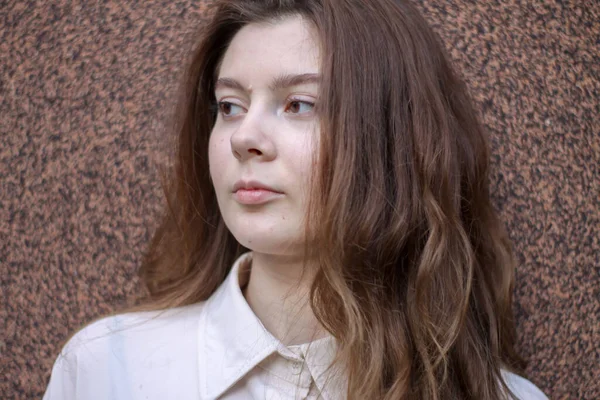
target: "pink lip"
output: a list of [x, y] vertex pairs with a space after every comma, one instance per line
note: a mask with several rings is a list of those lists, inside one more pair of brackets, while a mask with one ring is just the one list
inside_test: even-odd
[[282, 193], [258, 181], [245, 181], [241, 180], [236, 182], [233, 188], [233, 196], [235, 200], [241, 204], [248, 205], [255, 205], [262, 204], [282, 196]]

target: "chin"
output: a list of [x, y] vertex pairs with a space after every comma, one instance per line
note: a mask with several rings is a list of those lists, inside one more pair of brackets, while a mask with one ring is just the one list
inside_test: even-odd
[[251, 234], [237, 234], [232, 232], [233, 235], [240, 244], [245, 247], [254, 252], [267, 254], [280, 255], [286, 255], [295, 254], [303, 250], [303, 242], [298, 238], [290, 238], [286, 240], [279, 236], [274, 236], [272, 231], [270, 235], [263, 235], [257, 232]]
[[255, 225], [248, 229], [244, 226], [228, 226], [229, 230], [238, 242], [243, 246], [254, 252], [267, 254], [280, 255], [286, 255], [295, 254], [304, 250], [304, 242], [303, 237], [299, 236], [297, 232], [303, 232], [302, 227], [291, 232], [287, 229], [277, 229], [272, 226]]
[[236, 240], [243, 246], [255, 252], [269, 254], [285, 255], [304, 251], [304, 225], [301, 218], [293, 210], [285, 209], [281, 210], [276, 207], [257, 210], [251, 212], [231, 207], [222, 209], [222, 216], [227, 227]]

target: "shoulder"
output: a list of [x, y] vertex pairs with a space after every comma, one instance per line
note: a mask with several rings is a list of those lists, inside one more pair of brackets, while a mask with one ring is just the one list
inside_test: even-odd
[[139, 312], [120, 314], [102, 318], [89, 324], [75, 334], [64, 346], [54, 364], [49, 384], [44, 399], [98, 398], [133, 398], [125, 392], [118, 396], [114, 394], [127, 389], [133, 384], [150, 388], [152, 384], [151, 380], [168, 376], [170, 367], [180, 370], [191, 369], [195, 362], [198, 326], [205, 302], [188, 306], [160, 311]]
[[99, 347], [107, 347], [116, 346], [120, 343], [131, 342], [137, 346], [151, 346], [163, 340], [174, 342], [187, 336], [196, 328], [204, 303], [198, 303], [188, 306], [158, 311], [135, 312], [113, 315], [99, 319], [89, 324], [77, 332], [66, 344], [61, 354], [66, 356], [73, 352], [89, 351]]
[[505, 382], [517, 399], [522, 400], [548, 400], [548, 397], [535, 385], [530, 381], [525, 378], [513, 373], [506, 370], [502, 370], [502, 375]]

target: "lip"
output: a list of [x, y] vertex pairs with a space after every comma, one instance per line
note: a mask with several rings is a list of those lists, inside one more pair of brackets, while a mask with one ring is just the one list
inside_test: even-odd
[[266, 203], [282, 196], [283, 193], [259, 181], [246, 181], [240, 180], [234, 184], [233, 191], [233, 197], [238, 203], [246, 205], [257, 205]]
[[251, 180], [247, 181], [243, 180], [239, 180], [234, 184], [233, 189], [234, 193], [241, 189], [249, 190], [256, 189], [254, 190], [261, 189], [281, 194], [282, 193], [273, 188], [259, 181]]

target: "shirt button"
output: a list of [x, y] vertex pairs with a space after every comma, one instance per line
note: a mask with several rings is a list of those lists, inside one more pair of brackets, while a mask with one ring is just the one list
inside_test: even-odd
[[295, 373], [300, 373], [302, 368], [302, 363], [298, 362], [293, 362], [292, 366]]

